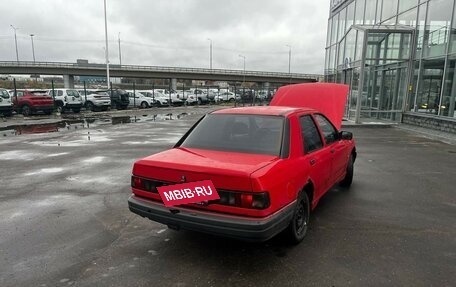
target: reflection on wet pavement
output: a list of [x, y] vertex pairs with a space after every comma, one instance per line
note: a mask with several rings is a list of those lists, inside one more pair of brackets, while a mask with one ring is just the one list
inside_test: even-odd
[[0, 136], [6, 137], [11, 136], [15, 136], [27, 134], [34, 134], [60, 132], [88, 128], [92, 128], [104, 125], [111, 125], [128, 124], [140, 122], [151, 122], [169, 120], [179, 120], [192, 113], [183, 113], [175, 114], [171, 113], [163, 114], [140, 115], [130, 116], [118, 116], [99, 118], [87, 118], [76, 120], [64, 120], [54, 123], [39, 124], [19, 125], [12, 125], [4, 128], [0, 128]]

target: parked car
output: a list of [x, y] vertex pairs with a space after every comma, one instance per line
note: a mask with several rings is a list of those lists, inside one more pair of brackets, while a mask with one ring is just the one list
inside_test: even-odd
[[92, 111], [105, 111], [109, 109], [111, 105], [111, 99], [108, 93], [106, 91], [86, 90], [84, 93], [84, 90], [80, 90], [79, 92], [81, 96], [83, 102], [86, 109]]
[[153, 106], [160, 107], [165, 106], [169, 106], [169, 97], [168, 97], [161, 93], [155, 90], [147, 90], [145, 91], [141, 91], [142, 94], [152, 99], [153, 102]]
[[193, 89], [193, 88], [188, 91], [187, 105], [188, 104], [194, 104], [196, 103], [200, 105], [203, 104], [208, 103], [210, 100], [207, 93], [208, 92], [203, 89]]
[[127, 91], [120, 89], [110, 89], [108, 90], [103, 90], [109, 95], [110, 95], [111, 102], [111, 106], [112, 108], [116, 108], [118, 110], [122, 110], [127, 109], [128, 106], [130, 102], [129, 99], [129, 95]]
[[171, 104], [174, 106], [179, 106], [184, 105], [185, 101], [178, 97], [178, 96], [179, 95], [174, 92], [172, 90], [170, 94], [169, 90], [163, 89], [155, 89], [154, 91], [162, 94], [166, 97], [168, 97], [168, 102], [170, 98], [171, 100]]
[[71, 110], [76, 113], [79, 113], [83, 104], [82, 98], [77, 90], [73, 89], [56, 89], [52, 90], [48, 90], [47, 93], [49, 96], [53, 97], [55, 107], [58, 112], [63, 112], [66, 110]]
[[294, 244], [300, 242], [306, 234], [309, 226], [310, 211], [315, 208], [324, 194], [337, 183], [346, 188], [350, 186], [353, 180], [354, 164], [357, 155], [352, 133], [340, 130], [348, 89], [346, 85], [319, 83], [292, 85], [281, 88], [270, 106], [260, 106], [224, 109], [211, 112], [201, 119], [170, 149], [136, 161], [133, 166], [131, 182], [132, 194], [128, 200], [130, 211], [177, 230], [186, 229], [250, 241], [265, 241], [283, 231]]
[[238, 101], [240, 100], [240, 96], [235, 94], [232, 92], [223, 92], [216, 96], [215, 95], [214, 101], [217, 102], [234, 102], [235, 100]]
[[13, 105], [10, 94], [7, 89], [1, 89], [0, 87], [0, 114], [4, 116], [9, 117], [12, 115], [13, 109]]
[[13, 108], [17, 113], [21, 113], [25, 116], [29, 116], [36, 113], [41, 112], [50, 115], [52, 113], [54, 106], [53, 98], [49, 96], [45, 90], [36, 90], [32, 91], [28, 90], [20, 90], [22, 91], [17, 91], [17, 95], [12, 97], [13, 101]]
[[128, 91], [129, 95], [129, 107], [134, 107], [145, 108], [149, 108], [153, 106], [154, 104], [154, 100], [150, 97], [148, 97], [138, 91], [137, 90], [134, 94], [133, 91]]

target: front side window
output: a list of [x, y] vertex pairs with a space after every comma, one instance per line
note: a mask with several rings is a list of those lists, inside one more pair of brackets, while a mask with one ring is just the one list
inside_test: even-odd
[[307, 115], [300, 118], [301, 131], [302, 135], [303, 142], [303, 146], [305, 153], [309, 153], [313, 151], [317, 150], [323, 147], [323, 144], [320, 135], [316, 126], [311, 116]]
[[182, 143], [181, 147], [226, 151], [262, 154], [266, 154], [279, 156], [281, 152], [285, 118], [280, 116], [249, 115], [233, 114], [209, 114], [198, 124]]
[[329, 120], [322, 115], [318, 114], [314, 116], [323, 134], [324, 139], [326, 144], [330, 144], [334, 142], [338, 139], [338, 133], [334, 126], [331, 124]]

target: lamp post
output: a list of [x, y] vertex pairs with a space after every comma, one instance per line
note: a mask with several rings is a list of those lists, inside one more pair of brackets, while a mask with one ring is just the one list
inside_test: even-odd
[[245, 84], [245, 67], [246, 57], [243, 55], [239, 55], [239, 57], [243, 58], [243, 87]]
[[210, 41], [210, 68], [212, 71], [212, 39], [209, 38], [206, 40]]
[[33, 61], [35, 64], [35, 57], [34, 44], [33, 37], [35, 36], [34, 34], [30, 34], [31, 40], [32, 49]]
[[120, 66], [122, 65], [121, 56], [121, 50], [120, 35], [120, 31], [118, 34], [118, 40], [119, 56], [119, 62]]
[[288, 73], [291, 74], [291, 45], [285, 45], [289, 48], [289, 52], [288, 55], [289, 53], [288, 57], [289, 55], [288, 64]]
[[18, 52], [17, 39], [16, 30], [19, 28], [17, 28], [12, 25], [9, 26], [14, 30], [15, 45], [16, 53], [16, 59], [18, 63], [19, 61]]
[[104, 0], [104, 11], [105, 29], [105, 51], [106, 63], [106, 67], [107, 81], [106, 79], [107, 84], [107, 88], [109, 91], [110, 87], [110, 83], [109, 68], [109, 58], [108, 43], [107, 24], [106, 5], [106, 0]]

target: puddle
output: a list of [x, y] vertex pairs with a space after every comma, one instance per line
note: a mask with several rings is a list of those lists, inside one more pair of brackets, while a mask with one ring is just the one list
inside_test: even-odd
[[54, 123], [36, 124], [18, 125], [14, 125], [3, 128], [0, 128], [0, 137], [18, 136], [21, 135], [30, 134], [51, 133], [92, 128], [99, 126], [108, 125], [128, 124], [142, 122], [150, 122], [174, 120], [179, 120], [191, 114], [187, 113], [183, 113], [175, 114], [169, 113], [167, 114], [139, 115], [131, 116], [119, 116], [100, 118], [86, 118], [78, 120], [64, 120]]

